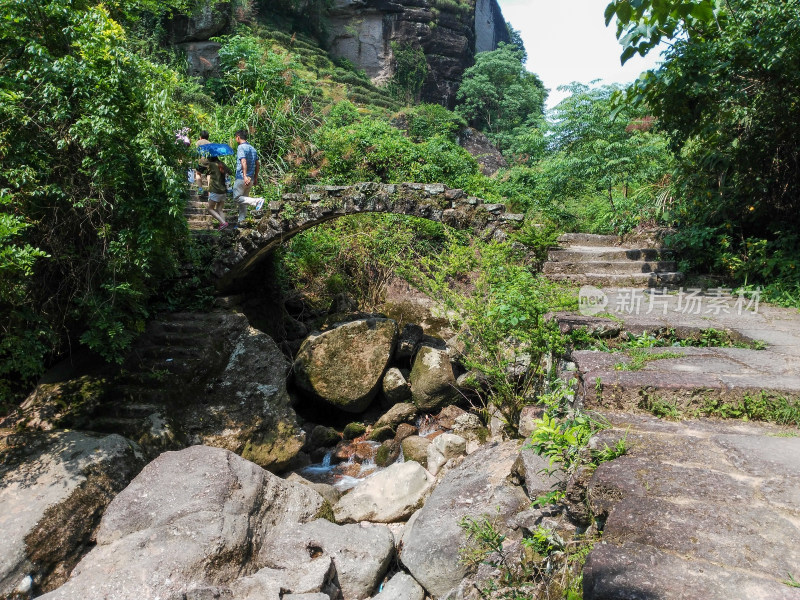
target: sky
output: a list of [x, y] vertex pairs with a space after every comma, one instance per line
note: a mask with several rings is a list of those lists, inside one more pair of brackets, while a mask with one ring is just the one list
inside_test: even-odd
[[527, 68], [538, 75], [550, 92], [547, 103], [549, 109], [569, 94], [557, 90], [558, 86], [576, 81], [587, 84], [596, 79], [601, 79], [603, 83], [627, 83], [636, 79], [641, 72], [655, 66], [658, 60], [658, 52], [654, 50], [645, 57], [634, 56], [622, 67], [619, 60], [621, 49], [615, 35], [615, 21], [606, 28], [603, 13], [610, 0], [498, 0], [505, 19], [520, 32], [528, 54]]

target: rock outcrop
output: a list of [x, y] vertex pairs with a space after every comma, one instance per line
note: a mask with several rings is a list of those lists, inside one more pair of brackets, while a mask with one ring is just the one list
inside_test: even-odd
[[475, 53], [495, 49], [498, 43], [511, 41], [497, 0], [478, 0], [474, 3], [458, 1], [438, 2], [431, 0], [337, 0], [330, 16], [331, 32], [331, 52], [335, 55], [347, 58], [366, 72], [375, 84], [385, 84], [392, 80], [396, 67], [395, 54], [398, 48], [416, 48], [424, 52], [428, 70], [422, 89], [422, 100], [452, 107], [464, 70], [473, 64]]
[[144, 460], [136, 445], [118, 435], [101, 436], [75, 432], [56, 432], [26, 437], [22, 447], [5, 449], [2, 454], [3, 465], [0, 469], [0, 533], [2, 537], [0, 557], [0, 598], [11, 597], [15, 591], [49, 591], [64, 582], [72, 569], [91, 545], [91, 539], [106, 507], [144, 465]]
[[139, 600], [143, 598], [232, 597], [230, 589], [245, 574], [251, 573], [261, 566], [253, 557], [259, 557], [265, 543], [280, 526], [288, 524], [292, 527], [313, 520], [330, 508], [321, 496], [306, 486], [289, 483], [224, 449], [194, 446], [179, 452], [166, 452], [150, 464], [112, 501], [103, 517], [96, 535], [97, 546], [77, 565], [65, 585], [41, 597], [47, 600], [82, 600], [89, 597]]
[[309, 336], [303, 343], [294, 362], [295, 381], [302, 390], [343, 411], [356, 413], [365, 410], [378, 392], [385, 370], [393, 356], [397, 335], [397, 324], [392, 320], [381, 318], [370, 318], [342, 324], [322, 333]]
[[344, 600], [362, 600], [372, 596], [394, 556], [394, 540], [391, 531], [386, 526], [337, 525], [322, 519], [298, 526], [288, 523], [269, 537], [258, 555], [258, 562], [270, 568], [288, 571], [296, 571], [303, 566], [322, 560], [333, 561], [336, 571], [336, 578]]
[[459, 551], [467, 542], [466, 534], [459, 524], [464, 517], [480, 518], [486, 516], [492, 519], [496, 527], [503, 534], [511, 533], [509, 524], [516, 514], [528, 507], [529, 501], [523, 490], [507, 481], [519, 452], [519, 443], [507, 442], [478, 450], [464, 459], [462, 463], [447, 473], [408, 527], [404, 535], [400, 559], [411, 574], [434, 598], [445, 598], [467, 575], [468, 569], [462, 561]]

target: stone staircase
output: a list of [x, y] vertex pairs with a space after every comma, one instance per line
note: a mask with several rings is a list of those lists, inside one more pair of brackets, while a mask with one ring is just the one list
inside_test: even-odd
[[156, 430], [163, 421], [168, 407], [195, 393], [202, 393], [202, 381], [210, 365], [219, 360], [217, 342], [227, 324], [226, 312], [212, 311], [207, 313], [198, 312], [166, 314], [148, 323], [147, 330], [136, 343], [122, 366], [122, 375], [115, 380], [108, 402], [97, 407], [91, 418], [91, 429], [98, 432], [119, 433], [137, 439], [149, 430]]
[[651, 236], [631, 236], [626, 238], [610, 235], [567, 233], [558, 238], [558, 246], [548, 252], [548, 261], [544, 263], [543, 272], [549, 279], [585, 285], [616, 287], [663, 287], [682, 283], [684, 275], [678, 271], [673, 252]]
[[[190, 192], [190, 197], [184, 212], [190, 231], [197, 232], [215, 231], [219, 224], [207, 211], [208, 203], [208, 196], [206, 192], [200, 193], [197, 187], [191, 185]], [[235, 224], [237, 208], [229, 195], [225, 205], [225, 213], [231, 225]]]

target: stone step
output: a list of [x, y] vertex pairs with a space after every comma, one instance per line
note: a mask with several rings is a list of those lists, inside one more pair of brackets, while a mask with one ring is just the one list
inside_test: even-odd
[[624, 410], [649, 409], [648, 402], [666, 403], [688, 412], [712, 400], [738, 401], [746, 394], [757, 394], [764, 391], [794, 396], [800, 392], [800, 358], [756, 350], [737, 348], [667, 347], [646, 349], [642, 351], [654, 355], [669, 353], [671, 357], [647, 361], [639, 370], [626, 370], [621, 366], [630, 365], [632, 359], [624, 352], [613, 353], [583, 350], [572, 353], [580, 384], [579, 396], [586, 406], [601, 406]]
[[553, 249], [548, 252], [548, 260], [555, 262], [574, 262], [586, 260], [597, 261], [622, 261], [626, 260], [643, 261], [672, 260], [674, 253], [668, 249], [642, 248], [626, 248], [610, 249], [602, 247], [591, 247], [587, 246], [581, 247], [571, 246], [567, 249]]
[[568, 282], [581, 285], [591, 285], [599, 287], [660, 287], [678, 285], [684, 281], [684, 274], [680, 272], [666, 272], [662, 273], [635, 273], [619, 275], [604, 273], [558, 273], [548, 274], [549, 280]]
[[624, 247], [621, 238], [615, 235], [585, 234], [586, 233], [564, 233], [558, 239], [559, 246], [580, 246], [603, 247], [613, 248], [616, 247]]
[[206, 207], [187, 207], [184, 211], [184, 215], [188, 217], [190, 215], [200, 215], [204, 216], [208, 214]]
[[[97, 417], [102, 417], [132, 419], [140, 420], [145, 419], [154, 413], [159, 413], [163, 412], [163, 406], [146, 402], [116, 402], [101, 405], [95, 413]], [[154, 401], [154, 397], [159, 394], [164, 395], [164, 393], [154, 389], [132, 386], [116, 386], [115, 392], [120, 393], [128, 397], [139, 397]]]
[[600, 274], [615, 274], [620, 275], [656, 273], [668, 273], [676, 270], [676, 261], [635, 261], [631, 260], [625, 261], [591, 261], [568, 262], [564, 261], [544, 263], [543, 270], [544, 274], [583, 274], [587, 273]]

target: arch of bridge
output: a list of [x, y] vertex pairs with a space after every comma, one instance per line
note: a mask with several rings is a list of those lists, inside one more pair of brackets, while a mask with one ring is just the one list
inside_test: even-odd
[[479, 198], [467, 195], [463, 190], [446, 187], [442, 184], [421, 184], [417, 183], [383, 184], [369, 182], [345, 186], [305, 186], [303, 193], [285, 194], [280, 201], [271, 202], [263, 217], [257, 219], [253, 228], [232, 232], [221, 239], [220, 248], [212, 265], [212, 271], [217, 278], [217, 288], [226, 289], [250, 272], [259, 262], [278, 246], [300, 232], [327, 221], [344, 216], [367, 213], [390, 213], [407, 215], [437, 221], [459, 229], [473, 228], [478, 231], [518, 225], [524, 220], [522, 215], [506, 213], [504, 205], [487, 203]]

